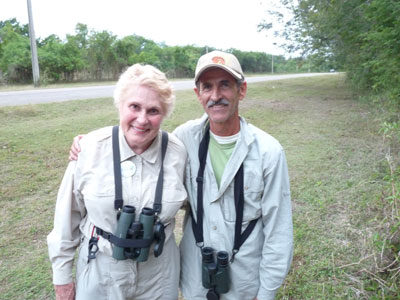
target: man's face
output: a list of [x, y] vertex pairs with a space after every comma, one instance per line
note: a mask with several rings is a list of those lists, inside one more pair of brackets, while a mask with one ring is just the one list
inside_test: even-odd
[[120, 124], [121, 127], [127, 142], [132, 149], [138, 154], [140, 154], [146, 150], [151, 144], [157, 135], [165, 114], [161, 103], [161, 99], [158, 93], [154, 90], [146, 86], [140, 85], [133, 85], [127, 89], [127, 90], [122, 97], [119, 108]]
[[219, 68], [213, 68], [204, 72], [199, 79], [199, 83], [198, 88], [195, 89], [198, 99], [203, 106], [204, 110], [208, 115], [211, 123], [223, 124], [226, 125], [238, 123], [238, 109], [239, 101], [245, 97], [247, 88], [246, 81], [239, 88], [234, 77], [227, 72]]

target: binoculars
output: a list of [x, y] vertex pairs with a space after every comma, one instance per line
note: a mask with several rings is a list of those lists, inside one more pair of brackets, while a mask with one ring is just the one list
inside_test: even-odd
[[[115, 236], [124, 239], [134, 239], [139, 240], [143, 239], [155, 241], [154, 252], [155, 257], [158, 257], [162, 252], [165, 239], [164, 225], [160, 221], [156, 221], [155, 213], [153, 209], [144, 207], [139, 217], [139, 221], [135, 223], [135, 207], [133, 206], [125, 205], [118, 220], [117, 228]], [[147, 261], [150, 247], [140, 248], [125, 248], [114, 245], [112, 257], [118, 260], [131, 259], [141, 262]]]
[[213, 248], [209, 247], [203, 247], [201, 251], [202, 255], [202, 283], [204, 288], [209, 289], [207, 296], [208, 300], [215, 300], [219, 299], [219, 294], [226, 293], [229, 291], [230, 284], [229, 265], [229, 254], [225, 251], [218, 251], [216, 257], [216, 263], [214, 257], [214, 252]]

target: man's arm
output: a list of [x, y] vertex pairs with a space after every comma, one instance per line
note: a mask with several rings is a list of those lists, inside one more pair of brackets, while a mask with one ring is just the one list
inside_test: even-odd
[[78, 156], [78, 155], [81, 150], [79, 143], [79, 141], [86, 135], [78, 135], [73, 138], [73, 142], [70, 149], [69, 154], [69, 160], [72, 161], [77, 160]]
[[259, 299], [274, 299], [276, 292], [282, 284], [289, 270], [292, 259], [293, 251], [293, 229], [289, 180], [287, 166], [284, 152], [282, 149], [276, 156], [273, 161], [264, 171], [264, 194], [262, 200], [262, 211], [263, 231], [265, 238], [260, 266], [260, 287], [257, 297]]

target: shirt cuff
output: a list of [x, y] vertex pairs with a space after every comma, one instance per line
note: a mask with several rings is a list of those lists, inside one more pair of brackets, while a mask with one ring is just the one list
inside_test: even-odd
[[72, 268], [68, 267], [70, 266], [65, 266], [61, 269], [56, 267], [53, 267], [53, 284], [56, 285], [64, 285], [73, 282], [72, 272]]

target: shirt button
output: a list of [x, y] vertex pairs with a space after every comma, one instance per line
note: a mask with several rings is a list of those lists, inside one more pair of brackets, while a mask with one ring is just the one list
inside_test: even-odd
[[212, 228], [213, 230], [217, 230], [217, 226], [213, 226]]

